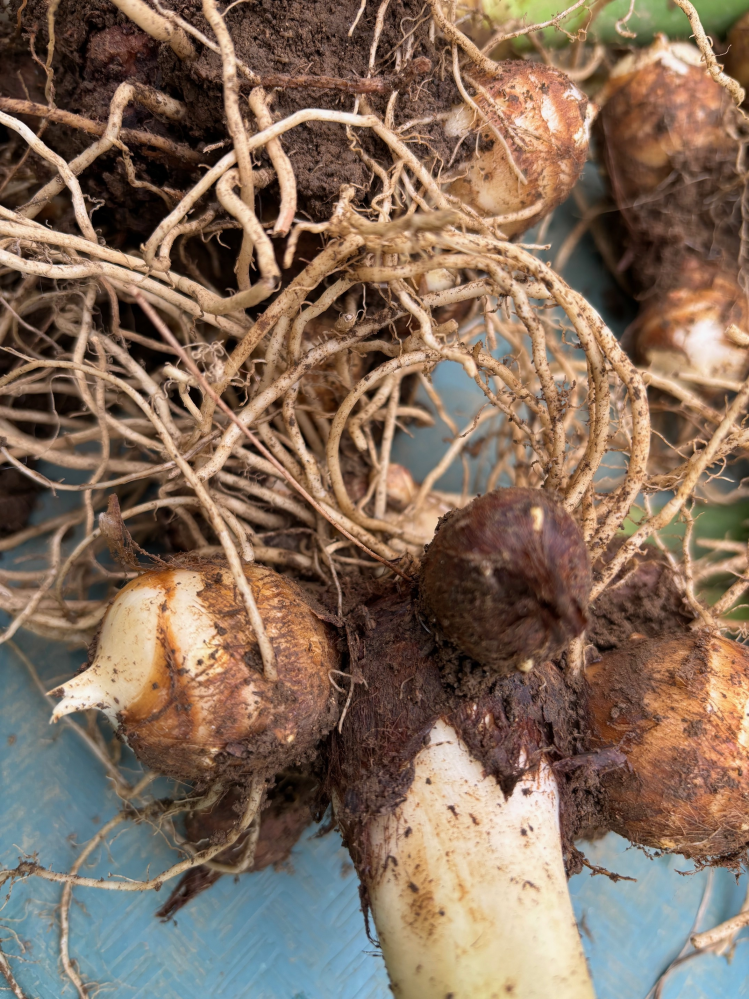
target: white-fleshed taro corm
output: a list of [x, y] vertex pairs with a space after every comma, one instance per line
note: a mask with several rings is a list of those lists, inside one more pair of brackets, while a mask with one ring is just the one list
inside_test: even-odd
[[595, 107], [562, 71], [547, 65], [517, 60], [498, 63], [498, 75], [492, 78], [477, 76], [463, 79], [474, 86], [473, 98], [481, 113], [465, 103], [455, 107], [445, 122], [445, 132], [462, 143], [449, 174], [449, 191], [484, 217], [515, 216], [500, 224], [506, 236], [525, 231], [546, 215], [568, 196], [578, 179], [587, 159], [591, 124], [595, 115]]
[[266, 680], [256, 638], [228, 568], [205, 561], [148, 572], [123, 587], [107, 610], [89, 667], [51, 693], [61, 699], [52, 716], [52, 722], [72, 712], [95, 708], [105, 713], [142, 762], [154, 771], [183, 779], [212, 779], [224, 773], [237, 780], [247, 775], [270, 775], [306, 757], [335, 721], [336, 708], [328, 673], [339, 665], [332, 631], [311, 610], [295, 582], [261, 565], [249, 564], [244, 568], [276, 659], [278, 681]]
[[526, 999], [595, 999], [570, 899], [560, 843], [558, 786], [550, 765], [545, 760], [527, 770], [508, 796], [469, 751], [453, 727], [439, 719], [429, 733], [428, 742], [413, 760], [413, 783], [395, 810], [374, 820], [368, 832], [372, 851], [380, 862], [374, 867], [367, 891], [394, 995], [402, 999], [440, 999], [451, 994], [456, 999], [486, 999], [507, 994]]
[[[677, 285], [663, 294], [646, 299], [639, 315], [625, 335], [636, 361], [655, 373], [669, 377], [691, 375], [707, 379], [743, 381], [749, 368], [749, 352], [747, 348], [749, 324], [749, 309], [745, 295], [734, 275], [718, 266], [691, 256], [682, 261]], [[699, 389], [707, 396], [716, 391], [707, 384]]]

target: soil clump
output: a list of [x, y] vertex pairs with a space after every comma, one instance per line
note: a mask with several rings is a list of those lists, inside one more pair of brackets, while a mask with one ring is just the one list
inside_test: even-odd
[[[367, 5], [351, 35], [349, 31], [359, 11], [360, 0], [345, 0], [333, 8], [324, 0], [250, 0], [230, 10], [226, 19], [240, 60], [262, 79], [273, 79], [273, 75], [341, 78], [351, 83], [370, 76], [391, 78], [394, 84], [383, 93], [368, 94], [358, 107], [363, 112], [368, 104], [383, 117], [393, 90], [399, 90], [392, 114], [395, 129], [412, 120], [429, 119], [403, 136], [413, 150], [436, 175], [449, 159], [454, 141], [445, 136], [439, 114], [460, 101], [446, 58], [447, 49], [429, 39], [430, 17], [421, 0], [392, 0], [385, 17], [371, 73], [369, 67], [378, 5]], [[187, 104], [187, 114], [181, 123], [163, 121], [134, 102], [126, 109], [122, 127], [152, 130], [198, 149], [227, 140], [220, 56], [199, 46], [197, 59], [182, 62], [167, 45], [160, 45], [137, 28], [105, 0], [62, 0], [55, 16], [56, 38], [53, 62], [55, 98], [58, 106], [104, 122], [117, 85], [130, 78], [157, 88]], [[281, 140], [296, 172], [300, 214], [316, 221], [328, 219], [342, 184], [353, 184], [361, 201], [376, 193], [380, 186], [365, 158], [371, 157], [387, 165], [391, 159], [385, 147], [365, 130], [347, 132], [338, 124], [311, 122], [287, 132]], [[164, 213], [164, 203], [152, 192], [130, 187], [118, 152], [106, 156], [101, 169], [84, 174], [84, 191], [116, 206], [116, 221], [134, 234], [147, 232]], [[29, 39], [42, 53], [48, 44], [46, 0], [13, 3], [3, 48], [14, 58], [30, 64]], [[352, 112], [356, 95], [334, 87], [269, 85], [272, 114], [279, 119], [305, 107]], [[163, 153], [132, 148], [137, 175], [164, 189], [184, 190], [200, 176], [194, 167], [170, 161]], [[90, 144], [91, 137], [57, 125], [49, 125], [45, 141], [68, 159]], [[199, 0], [188, 0], [175, 6], [175, 12], [210, 36]], [[272, 215], [279, 192], [274, 182], [260, 197]], [[240, 93], [246, 98], [254, 84], [240, 75]], [[245, 115], [251, 132], [258, 128], [248, 107]], [[206, 152], [205, 162], [211, 164], [222, 152]], [[271, 166], [266, 153], [261, 153], [258, 166]], [[45, 102], [38, 92], [28, 97]]]

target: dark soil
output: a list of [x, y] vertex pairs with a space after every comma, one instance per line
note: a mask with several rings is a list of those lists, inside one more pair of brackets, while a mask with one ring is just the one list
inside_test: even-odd
[[[588, 642], [600, 653], [623, 647], [639, 637], [660, 638], [686, 633], [694, 617], [666, 557], [652, 545], [646, 545], [629, 560], [593, 605], [586, 635]], [[612, 543], [603, 563], [613, 557], [621, 542]]]
[[[544, 754], [552, 761], [560, 783], [563, 836], [568, 873], [579, 871], [585, 858], [574, 848], [574, 839], [593, 836], [606, 825], [600, 777], [626, 763], [618, 747], [592, 744], [586, 705], [587, 689], [584, 679], [571, 678], [562, 661], [544, 661], [529, 673], [501, 677], [455, 650], [451, 658], [447, 647], [427, 630], [416, 589], [399, 582], [366, 584], [349, 590], [346, 611], [351, 673], [357, 682], [342, 733], [333, 732], [328, 748], [328, 792], [336, 796], [341, 829], [365, 883], [370, 872], [366, 831], [369, 817], [394, 809], [407, 792], [413, 777], [413, 761], [437, 718], [442, 717], [454, 726], [475, 756], [508, 795], [523, 772]], [[685, 633], [691, 619], [667, 562], [656, 550], [635, 557], [590, 610], [588, 655], [593, 660], [602, 652], [631, 644], [632, 636], [661, 636]], [[529, 762], [518, 764], [522, 749]]]
[[[108, 0], [62, 0], [56, 14], [55, 89], [57, 106], [105, 121], [110, 100], [118, 83], [131, 78], [154, 86], [187, 103], [188, 113], [182, 125], [160, 121], [135, 103], [126, 110], [123, 126], [156, 131], [197, 148], [226, 139], [220, 58], [198, 44], [198, 58], [182, 63], [167, 45], [159, 45], [131, 24]], [[351, 38], [347, 34], [360, 6], [360, 0], [345, 0], [333, 6], [326, 0], [249, 0], [236, 6], [226, 18], [240, 58], [258, 74], [321, 75], [350, 79], [366, 78], [378, 4], [369, 2]], [[443, 55], [428, 39], [429, 20], [422, 0], [390, 0], [379, 44], [374, 76], [409, 75], [406, 61], [396, 68], [394, 50], [409, 32], [408, 61], [420, 67], [411, 81], [400, 83], [394, 121], [396, 126], [447, 109], [459, 99]], [[295, 169], [300, 198], [300, 213], [317, 220], [328, 218], [342, 184], [354, 184], [363, 199], [377, 191], [371, 170], [354, 151], [342, 125], [309, 123], [287, 133], [282, 141]], [[147, 232], [164, 213], [164, 203], [152, 193], [131, 189], [116, 155], [109, 155], [86, 180], [89, 192], [116, 207], [116, 220], [134, 234]], [[13, 0], [4, 44], [5, 56], [22, 64], [24, 77], [34, 77], [27, 97], [43, 102], [44, 76], [29, 58], [29, 41], [43, 55], [47, 44], [47, 0]], [[355, 95], [334, 90], [267, 88], [275, 93], [271, 110], [279, 119], [305, 106], [353, 111]], [[138, 177], [183, 190], [198, 176], [159, 154], [133, 149]], [[436, 169], [450, 157], [451, 145], [438, 121], [413, 130], [412, 150]], [[86, 146], [92, 138], [58, 125], [50, 125], [44, 140], [68, 158]], [[201, 13], [200, 0], [178, 3], [174, 9], [210, 37], [211, 33]], [[386, 148], [361, 131], [355, 137], [369, 155], [390, 163]], [[26, 97], [14, 73], [4, 74], [2, 95]], [[384, 115], [389, 93], [368, 96], [375, 111]], [[262, 197], [270, 206], [278, 194], [274, 184]], [[214, 162], [222, 151], [206, 154], [206, 162]], [[243, 79], [242, 93], [248, 95], [252, 85]], [[107, 213], [102, 211], [96, 221], [100, 226]], [[12, 31], [20, 23], [20, 35]]]
[[[318, 783], [309, 773], [301, 771], [289, 771], [279, 775], [261, 814], [259, 834], [251, 872], [258, 872], [270, 866], [280, 868], [287, 862], [293, 848], [304, 830], [312, 822], [312, 810]], [[185, 821], [185, 831], [189, 841], [202, 850], [219, 841], [234, 829], [241, 806], [241, 789], [232, 787], [213, 808], [206, 812], [191, 813]], [[201, 866], [190, 870], [182, 877], [164, 905], [155, 913], [158, 918], [169, 920], [190, 901], [217, 881], [223, 874]], [[238, 863], [245, 847], [247, 834], [243, 834], [235, 843], [216, 857], [217, 862], [229, 865]]]

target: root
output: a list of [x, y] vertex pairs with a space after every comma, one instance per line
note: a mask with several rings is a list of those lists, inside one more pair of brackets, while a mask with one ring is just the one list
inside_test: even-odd
[[442, 9], [441, 0], [430, 0], [434, 22], [445, 36], [453, 43], [459, 46], [478, 67], [490, 78], [494, 77], [497, 73], [497, 64], [487, 56], [457, 28], [447, 18]]
[[690, 0], [674, 0], [688, 18], [696, 44], [700, 50], [707, 71], [713, 79], [730, 94], [742, 116], [748, 117], [741, 107], [744, 101], [745, 92], [738, 82], [724, 73], [713, 52], [712, 42], [702, 27], [698, 12]]
[[[248, 828], [259, 810], [265, 791], [265, 784], [259, 779], [252, 784], [244, 811], [236, 826], [223, 842], [196, 853], [192, 856], [175, 864], [155, 877], [140, 881], [128, 879], [124, 880], [85, 877], [75, 873], [97, 845], [119, 824], [128, 819], [143, 820], [161, 813], [163, 805], [159, 802], [141, 809], [126, 810], [107, 822], [86, 847], [69, 873], [51, 871], [31, 861], [22, 861], [15, 869], [0, 871], [0, 886], [9, 880], [32, 877], [63, 884], [69, 889], [76, 886], [94, 888], [102, 890], [132, 892], [157, 891], [168, 881], [180, 875], [191, 868], [205, 864], [218, 854], [235, 843]], [[65, 901], [69, 908], [69, 894]], [[175, 806], [178, 812], [181, 807]]]
[[739, 415], [746, 412], [749, 401], [749, 378], [728, 408], [724, 418], [716, 429], [706, 447], [700, 451], [688, 462], [680, 485], [674, 496], [663, 507], [660, 511], [643, 524], [621, 548], [602, 575], [601, 579], [594, 588], [594, 598], [600, 593], [636, 550], [659, 530], [668, 525], [683, 508], [692, 495], [699, 480], [703, 474], [715, 461], [722, 443], [734, 426]]
[[5, 980], [12, 994], [18, 999], [29, 999], [19, 985], [14, 976], [8, 960], [4, 952], [0, 948], [0, 974]]
[[[10, 114], [34, 116], [67, 125], [91, 135], [102, 136], [105, 132], [107, 126], [77, 114], [57, 108], [52, 108], [26, 100], [4, 97], [0, 97], [0, 109]], [[132, 143], [151, 147], [187, 163], [199, 164], [204, 157], [197, 151], [188, 146], [174, 142], [165, 137], [149, 132], [134, 129], [122, 128], [120, 132], [120, 138], [125, 144]]]
[[568, 32], [561, 26], [563, 21], [570, 15], [583, 6], [586, 0], [576, 0], [573, 4], [548, 20], [536, 23], [530, 26], [524, 24], [516, 29], [508, 31], [506, 25], [494, 34], [481, 50], [483, 54], [488, 54], [501, 43], [526, 35], [531, 39], [535, 38], [536, 33], [552, 27], [565, 33], [570, 41], [575, 41], [582, 36], [584, 37], [584, 28], [573, 35]]
[[[274, 234], [287, 235], [293, 223], [296, 214], [297, 204], [296, 181], [291, 163], [283, 148], [279, 139], [273, 139], [267, 143], [268, 153], [277, 175], [280, 191], [280, 201], [279, 214], [273, 229]], [[249, 104], [261, 130], [268, 128], [272, 125], [272, 119], [268, 109], [269, 98], [261, 88], [256, 88], [250, 93]]]
[[[239, 290], [247, 290], [250, 286], [249, 271], [254, 241], [260, 239], [266, 254], [272, 254], [272, 250], [254, 215], [254, 191], [250, 150], [247, 134], [240, 110], [236, 58], [233, 41], [214, 0], [203, 0], [202, 5], [203, 14], [217, 38], [222, 60], [224, 88], [224, 103], [228, 129], [233, 141], [237, 164], [241, 201], [245, 209], [245, 217], [241, 219], [244, 227], [243, 243], [235, 268]], [[230, 208], [224, 204], [234, 217], [239, 217], [236, 207]], [[225, 187], [225, 197], [230, 199], [230, 193]], [[217, 192], [221, 200], [221, 192], [217, 186]]]
[[409, 577], [369, 548], [348, 532], [344, 526], [323, 506], [317, 503], [298, 481], [292, 476], [266, 447], [247, 428], [206, 381], [198, 369], [178, 344], [170, 332], [153, 312], [144, 300], [141, 305], [165, 338], [172, 344], [205, 392], [226, 414], [232, 422], [248, 439], [281, 477], [287, 480], [317, 512], [332, 524], [337, 530], [374, 559], [387, 566], [403, 578], [410, 581]]
[[185, 33], [182, 29], [173, 25], [170, 21], [156, 13], [142, 0], [111, 0], [115, 5], [137, 26], [157, 40], [168, 43], [179, 59], [188, 60], [195, 58], [196, 54], [194, 47]]
[[739, 913], [713, 928], [704, 932], [694, 933], [690, 936], [690, 942], [697, 951], [704, 951], [710, 949], [715, 949], [727, 943], [733, 942], [740, 930], [749, 925], [749, 894]]

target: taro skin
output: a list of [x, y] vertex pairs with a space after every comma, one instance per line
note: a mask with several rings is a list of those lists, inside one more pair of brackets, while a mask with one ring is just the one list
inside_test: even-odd
[[591, 582], [587, 550], [578, 525], [556, 499], [540, 489], [510, 488], [490, 492], [443, 519], [422, 561], [421, 592], [427, 618], [445, 638], [479, 663], [501, 673], [528, 669], [562, 652], [570, 639], [582, 633], [587, 623], [587, 608]]
[[749, 651], [734, 641], [704, 632], [661, 640], [636, 638], [627, 646], [606, 654], [585, 670], [590, 690], [589, 704], [594, 745], [617, 745], [627, 756], [627, 765], [602, 776], [608, 826], [631, 841], [648, 847], [676, 852], [695, 859], [729, 858], [743, 852], [749, 843]]
[[[728, 92], [709, 76], [697, 46], [682, 42], [671, 42], [662, 34], [649, 47], [629, 53], [614, 68], [597, 98], [601, 108], [596, 127], [613, 200], [628, 231], [619, 268], [630, 269], [635, 291], [643, 302], [659, 305], [663, 293], [679, 285], [685, 257], [692, 254], [733, 274], [741, 250], [736, 197], [740, 144], [737, 137], [737, 112]], [[692, 277], [682, 287], [691, 288], [695, 283]]]

